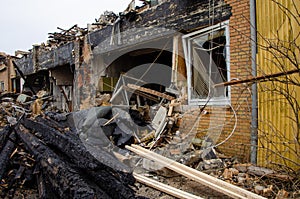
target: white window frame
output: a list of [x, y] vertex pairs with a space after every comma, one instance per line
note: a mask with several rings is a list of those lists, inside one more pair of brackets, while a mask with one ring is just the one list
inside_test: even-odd
[[192, 85], [192, 64], [191, 43], [192, 39], [193, 41], [193, 36], [195, 36], [205, 32], [217, 30], [226, 28], [225, 29], [226, 43], [225, 47], [226, 49], [226, 57], [227, 77], [227, 81], [230, 81], [230, 47], [229, 26], [229, 20], [218, 24], [190, 33], [183, 36], [182, 37], [184, 52], [185, 59], [187, 71], [187, 75], [188, 97], [188, 104], [191, 105], [227, 105], [231, 103], [230, 101], [231, 97], [230, 87], [226, 87], [228, 95], [225, 97], [220, 98], [214, 97], [213, 96], [210, 100], [208, 96], [207, 99], [192, 99], [192, 94], [193, 90]]

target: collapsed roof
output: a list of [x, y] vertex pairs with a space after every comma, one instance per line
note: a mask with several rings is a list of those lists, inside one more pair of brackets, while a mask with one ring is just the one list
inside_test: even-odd
[[[47, 45], [43, 44], [39, 46], [34, 46], [30, 53], [15, 62], [25, 75], [29, 75], [41, 70], [47, 70], [58, 66], [69, 65], [74, 65], [76, 61], [76, 57], [74, 51], [80, 47], [80, 43], [84, 42], [84, 37], [89, 38], [85, 40], [93, 50], [97, 45], [99, 54], [123, 48], [127, 46], [133, 45], [161, 37], [168, 34], [172, 34], [176, 31], [187, 33], [211, 25], [212, 20], [215, 24], [228, 19], [231, 15], [231, 7], [222, 0], [215, 0], [214, 5], [214, 14], [212, 15], [209, 9], [209, 0], [196, 0], [192, 1], [186, 0], [175, 0], [173, 1], [160, 1], [161, 3], [152, 7], [145, 3], [146, 9], [136, 8], [134, 10], [130, 9], [125, 12], [119, 14], [118, 16], [108, 12], [109, 17], [115, 16], [114, 20], [109, 21], [95, 29], [87, 31], [84, 29], [74, 26], [68, 30], [61, 29], [63, 33], [54, 33], [50, 34], [50, 38], [54, 44], [53, 39], [60, 41], [56, 45]], [[156, 33], [153, 28], [161, 28]], [[120, 33], [126, 33], [121, 36], [124, 38], [119, 38]], [[102, 46], [99, 46], [100, 42]]]

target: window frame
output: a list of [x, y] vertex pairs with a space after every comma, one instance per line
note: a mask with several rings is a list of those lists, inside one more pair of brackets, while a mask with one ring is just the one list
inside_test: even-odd
[[206, 99], [202, 99], [198, 98], [199, 99], [192, 98], [193, 87], [192, 86], [192, 70], [193, 72], [192, 65], [193, 61], [192, 60], [192, 56], [191, 43], [194, 38], [194, 37], [198, 36], [202, 34], [203, 35], [212, 31], [223, 29], [225, 29], [226, 43], [225, 47], [226, 49], [226, 55], [225, 59], [227, 72], [227, 81], [230, 81], [230, 41], [229, 20], [222, 22], [215, 25], [211, 26], [205, 28], [182, 36], [183, 47], [187, 72], [187, 82], [188, 104], [191, 105], [226, 105], [231, 103], [231, 91], [230, 87], [224, 88], [228, 90], [227, 91], [228, 95], [224, 97], [217, 97], [209, 99], [209, 95]]

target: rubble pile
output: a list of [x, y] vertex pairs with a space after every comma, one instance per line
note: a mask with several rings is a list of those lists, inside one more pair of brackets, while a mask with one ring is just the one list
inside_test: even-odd
[[[234, 157], [228, 157], [216, 151], [218, 149], [212, 148], [203, 148], [202, 143], [210, 141], [204, 137], [203, 140], [196, 136], [196, 132], [188, 131], [181, 131], [180, 125], [185, 114], [189, 112], [199, 116], [207, 114], [206, 108], [193, 108], [183, 111], [182, 107], [186, 104], [184, 98], [177, 97], [176, 92], [161, 92], [144, 87], [135, 85], [128, 84], [117, 87], [110, 101], [114, 104], [122, 104], [121, 102], [125, 101], [123, 94], [120, 101], [117, 95], [122, 91], [131, 93], [131, 105], [129, 105], [129, 111], [130, 115], [125, 120], [124, 124], [128, 125], [131, 117], [136, 124], [140, 127], [144, 125], [146, 127], [137, 129], [132, 127], [127, 133], [134, 137], [134, 143], [151, 150], [159, 154], [195, 169], [208, 174], [224, 181], [265, 197], [278, 197], [284, 193], [293, 198], [299, 197], [300, 183], [296, 180], [297, 176], [291, 175], [288, 173], [275, 171], [270, 169], [259, 167], [249, 164], [242, 164]], [[158, 178], [179, 176], [165, 167], [166, 166], [143, 158], [138, 164], [142, 173], [148, 173]], [[149, 105], [151, 101], [155, 104], [151, 106], [145, 105], [139, 105], [139, 96], [142, 96], [148, 100]], [[124, 120], [124, 115], [119, 111], [115, 111], [119, 114], [116, 120], [122, 116]]]
[[[19, 194], [18, 189], [30, 189], [37, 193], [39, 198], [135, 198], [135, 192], [131, 186], [134, 185], [135, 180], [127, 167], [120, 162], [117, 163], [119, 167], [113, 168], [102, 162], [112, 162], [110, 153], [103, 151], [96, 158], [92, 156], [81, 141], [76, 130], [67, 120], [67, 115], [53, 112], [44, 113], [38, 116], [32, 117], [20, 106], [15, 105], [15, 101], [11, 98], [9, 108], [6, 101], [1, 103], [1, 108], [3, 113], [4, 111], [7, 117], [2, 119], [7, 122], [2, 122], [0, 137], [0, 180], [1, 198], [11, 198]], [[16, 111], [17, 107], [20, 110]]]
[[[282, 195], [287, 195], [294, 198], [299, 196], [299, 183], [295, 182], [295, 177], [268, 169], [258, 167], [248, 164], [242, 164], [236, 159], [218, 153], [214, 148], [205, 149], [201, 147], [199, 138], [195, 138], [195, 133], [181, 131], [180, 126], [185, 114], [189, 112], [196, 114], [206, 114], [203, 107], [184, 111], [182, 107], [185, 103], [184, 98], [178, 98], [175, 91], [164, 92], [128, 83], [128, 84], [117, 87], [113, 94], [102, 94], [97, 96], [98, 106], [82, 111], [67, 113], [55, 112], [51, 104], [51, 97], [44, 91], [38, 92], [37, 96], [30, 97], [24, 94], [1, 97], [0, 115], [1, 119], [0, 146], [0, 161], [1, 197], [13, 197], [25, 190], [31, 190], [27, 195], [36, 195], [41, 198], [70, 198], [136, 198], [136, 192], [132, 187], [135, 183], [135, 179], [132, 174], [136, 172], [157, 178], [175, 178], [179, 176], [164, 166], [145, 158], [138, 158], [126, 149], [127, 145], [135, 144], [156, 152], [156, 153], [224, 181], [265, 197], [274, 197]], [[122, 104], [127, 93], [131, 93], [130, 105]], [[120, 96], [118, 96], [120, 92], [126, 92]], [[134, 172], [131, 168], [136, 168]]]
[[76, 24], [70, 28], [66, 30], [63, 29], [58, 27], [58, 28], [60, 31], [61, 32], [48, 33], [49, 37], [48, 35], [49, 40], [47, 42], [50, 48], [57, 47], [63, 44], [67, 43], [71, 41], [75, 41], [78, 38], [83, 38], [83, 36], [87, 34], [87, 29], [85, 28], [81, 28]]
[[[127, 128], [121, 128], [120, 136], [126, 139], [121, 142], [114, 142], [117, 146], [122, 147], [127, 144], [133, 143], [154, 151], [159, 154], [172, 159], [178, 162], [227, 182], [245, 189], [265, 197], [275, 197], [286, 191], [292, 198], [297, 198], [300, 183], [295, 182], [296, 177], [282, 172], [276, 172], [270, 169], [263, 168], [248, 164], [242, 164], [234, 157], [228, 157], [218, 152], [213, 148], [206, 149], [201, 146], [204, 140], [207, 142], [210, 141], [196, 137], [196, 132], [189, 131], [181, 131], [180, 126], [185, 114], [189, 112], [198, 116], [207, 114], [205, 107], [199, 108], [193, 108], [183, 111], [183, 107], [186, 103], [183, 96], [182, 98], [177, 97], [177, 92], [161, 92], [144, 87], [135, 85], [129, 83], [121, 86], [117, 85], [115, 91], [110, 100], [111, 104], [104, 104], [112, 106], [115, 114], [114, 122], [119, 126], [127, 126]], [[147, 159], [143, 159], [137, 164], [139, 168], [138, 170], [152, 175], [156, 173], [156, 178], [179, 176], [162, 165]], [[122, 102], [126, 101], [124, 94], [130, 96], [131, 105], [123, 105]], [[146, 99], [146, 103], [142, 105], [139, 98]], [[135, 123], [139, 127], [135, 129]], [[120, 95], [121, 91], [125, 93]]]
[[[271, 169], [260, 167], [247, 163], [240, 163], [236, 158], [232, 158], [226, 157], [222, 154], [218, 154], [219, 159], [213, 159], [209, 161], [205, 160], [201, 160], [199, 164], [204, 165], [201, 169], [201, 171], [210, 174], [210, 175], [229, 183], [243, 188], [252, 192], [268, 198], [287, 198], [288, 195], [291, 198], [299, 198], [299, 184], [294, 176], [288, 174], [283, 172], [278, 172]], [[287, 195], [284, 197], [280, 197], [283, 192]]]

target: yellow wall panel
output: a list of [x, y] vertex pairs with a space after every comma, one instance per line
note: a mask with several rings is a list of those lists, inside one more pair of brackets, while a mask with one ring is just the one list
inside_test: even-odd
[[[268, 81], [258, 85], [259, 136], [258, 147], [258, 164], [262, 166], [276, 166], [298, 170], [300, 163], [299, 156], [300, 152], [299, 145], [299, 138], [300, 134], [299, 129], [299, 114], [295, 106], [300, 104], [300, 84], [298, 86], [282, 83], [278, 81]], [[295, 48], [300, 46], [299, 37], [295, 40], [299, 35], [300, 29], [299, 23], [300, 19], [296, 11], [300, 12], [300, 0], [277, 0], [274, 2], [271, 0], [257, 0], [257, 16], [258, 46], [257, 63], [258, 75], [270, 74], [294, 69], [299, 66], [294, 61], [299, 61], [299, 56], [294, 57], [293, 53], [299, 54], [299, 49]], [[300, 79], [299, 73], [286, 77], [284, 76], [277, 80], [284, 81], [291, 78], [296, 82], [300, 83]], [[286, 57], [292, 57], [292, 61], [290, 60]]]

